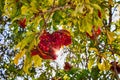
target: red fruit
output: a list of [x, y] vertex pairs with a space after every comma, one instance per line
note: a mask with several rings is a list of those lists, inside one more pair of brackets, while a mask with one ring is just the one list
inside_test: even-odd
[[69, 32], [66, 30], [60, 30], [53, 33], [53, 37], [54, 35], [55, 34], [59, 34], [55, 36], [58, 37], [59, 35], [59, 39], [55, 38], [58, 40], [59, 40], [60, 43], [59, 44], [63, 46], [64, 44], [66, 46], [72, 43], [71, 38], [70, 32]]
[[57, 57], [56, 50], [60, 50], [60, 49], [64, 44], [65, 46], [71, 43], [71, 38], [70, 34], [67, 30], [63, 30], [55, 31], [55, 32], [51, 34], [48, 32], [47, 33], [44, 29], [44, 31], [41, 35], [39, 39], [40, 39], [40, 41], [37, 47], [38, 48], [34, 50], [34, 48], [31, 52], [32, 57], [33, 56], [37, 54], [42, 58], [45, 59], [50, 59], [55, 60]]
[[101, 18], [101, 12], [102, 11], [98, 10], [98, 17]]
[[68, 71], [73, 67], [67, 62], [65, 62], [64, 69], [64, 70]]
[[31, 50], [31, 56], [38, 55], [39, 53], [40, 52], [36, 49], [32, 49], [34, 50]]
[[52, 35], [52, 47], [54, 47], [56, 49], [60, 49], [62, 45], [62, 38], [61, 40], [62, 34], [58, 32], [54, 32]]
[[26, 18], [24, 18], [20, 20], [19, 23], [19, 24], [21, 28], [25, 28], [26, 26]]
[[62, 39], [62, 44], [66, 46], [72, 43], [71, 38], [71, 36], [67, 34], [63, 34]]
[[39, 52], [39, 56], [44, 59], [50, 59], [54, 60], [58, 57], [57, 56], [54, 52], [55, 51], [50, 50], [52, 51], [46, 52], [45, 52], [38, 48]]
[[50, 59], [54, 60], [58, 57], [56, 55], [52, 53], [52, 55], [50, 51], [50, 53], [48, 52], [43, 52], [41, 49], [37, 48], [39, 49], [35, 49], [31, 50], [31, 56], [38, 55], [42, 58], [45, 59]]
[[51, 34], [45, 31], [44, 31], [42, 35], [40, 37], [40, 41], [38, 45], [40, 49], [42, 49], [44, 51], [48, 52], [49, 51], [51, 46], [52, 46], [51, 43]]

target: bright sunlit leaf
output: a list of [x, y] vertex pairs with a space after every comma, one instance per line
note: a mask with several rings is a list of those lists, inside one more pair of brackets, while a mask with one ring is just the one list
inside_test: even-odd
[[34, 67], [38, 67], [41, 66], [42, 61], [42, 57], [41, 59], [39, 55], [34, 55], [36, 56], [32, 56], [32, 60], [34, 65]]
[[97, 54], [99, 55], [98, 49], [96, 48], [90, 48], [89, 51], [93, 51]]
[[114, 33], [109, 31], [107, 31], [108, 43], [111, 44], [113, 44], [111, 43], [115, 40], [114, 36]]
[[29, 7], [24, 5], [21, 7], [21, 13], [22, 15], [26, 15], [28, 13], [29, 9]]
[[15, 55], [14, 61], [14, 65], [15, 63], [17, 65], [20, 58], [23, 57], [26, 51], [26, 49], [23, 50], [19, 53]]
[[29, 74], [29, 70], [32, 65], [32, 60], [30, 56], [26, 55], [26, 57], [24, 61], [24, 63], [23, 70], [27, 73]]
[[93, 64], [94, 64], [94, 60], [92, 59], [91, 58], [88, 62], [88, 68], [90, 72]]

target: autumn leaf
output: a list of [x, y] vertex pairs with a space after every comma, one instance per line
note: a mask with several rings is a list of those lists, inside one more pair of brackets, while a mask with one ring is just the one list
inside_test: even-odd
[[38, 67], [41, 66], [42, 60], [43, 59], [38, 56], [40, 55], [34, 55], [36, 56], [32, 56], [32, 60], [34, 65], [34, 67]]
[[17, 65], [20, 58], [23, 57], [26, 51], [26, 49], [22, 50], [21, 51], [21, 52], [15, 55], [14, 61], [14, 65], [15, 63]]
[[107, 60], [105, 60], [101, 63], [99, 63], [97, 64], [99, 69], [102, 71], [106, 70], [110, 70], [111, 65], [110, 64]]
[[30, 56], [28, 55], [26, 55], [26, 57], [24, 61], [23, 71], [25, 71], [28, 75], [29, 73], [29, 69], [32, 65], [32, 60]]
[[66, 73], [63, 78], [65, 80], [69, 80], [70, 79], [68, 75]]
[[98, 49], [96, 48], [89, 48], [89, 51], [94, 51], [98, 56], [99, 54]]
[[109, 44], [113, 44], [111, 43], [115, 40], [114, 36], [114, 33], [109, 31], [107, 31], [108, 43]]
[[90, 72], [94, 63], [94, 61], [91, 57], [88, 62], [88, 68]]
[[28, 13], [29, 9], [29, 7], [24, 5], [21, 7], [21, 13], [22, 15], [26, 15]]

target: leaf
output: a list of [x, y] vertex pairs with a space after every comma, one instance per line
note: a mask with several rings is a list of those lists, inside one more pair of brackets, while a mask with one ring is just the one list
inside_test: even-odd
[[94, 61], [91, 57], [88, 62], [88, 68], [90, 72], [92, 68], [93, 63], [94, 65]]
[[34, 13], [40, 12], [37, 10], [37, 5], [38, 7], [37, 3], [38, 4], [36, 0], [32, 0], [30, 4], [31, 8], [29, 9]]
[[34, 67], [38, 67], [41, 66], [42, 61], [42, 57], [41, 59], [39, 55], [34, 55], [36, 56], [32, 56], [32, 60], [34, 65]]
[[66, 4], [66, 0], [59, 0], [58, 2], [60, 6], [64, 6]]
[[12, 18], [17, 12], [17, 7], [14, 1], [9, 0], [5, 0], [4, 10], [5, 14], [3, 15], [7, 15], [7, 16]]
[[26, 57], [24, 61], [24, 63], [23, 70], [27, 73], [29, 74], [29, 69], [32, 65], [31, 56], [30, 55], [26, 55]]
[[15, 55], [14, 61], [14, 65], [15, 63], [17, 65], [20, 58], [23, 57], [24, 53], [25, 55], [26, 49], [23, 50], [19, 53]]
[[98, 67], [101, 71], [105, 70], [105, 67], [103, 63], [98, 63]]
[[85, 0], [86, 3], [90, 3], [90, 1], [89, 0]]
[[89, 10], [89, 14], [93, 14], [93, 9], [90, 5], [86, 5], [87, 9]]
[[111, 43], [115, 40], [114, 37], [114, 33], [109, 31], [107, 31], [108, 43], [109, 44], [113, 44]]
[[113, 1], [114, 0], [108, 0], [108, 4], [112, 6], [114, 4]]
[[38, 27], [41, 20], [41, 17], [39, 15], [38, 18], [37, 16], [33, 22], [34, 24], [34, 28], [36, 29]]
[[100, 10], [101, 10], [101, 7], [97, 4], [92, 4], [91, 2], [91, 7], [92, 5], [95, 9]]
[[98, 53], [99, 55], [98, 49], [96, 48], [89, 48], [89, 51], [95, 51], [97, 55]]
[[21, 13], [22, 15], [26, 15], [28, 13], [29, 9], [29, 7], [24, 5], [21, 7]]
[[109, 62], [106, 60], [105, 60], [101, 63], [99, 63], [97, 64], [99, 69], [102, 71], [107, 70], [109, 70], [111, 66]]
[[59, 24], [62, 19], [61, 12], [62, 11], [58, 11], [54, 12], [54, 13], [52, 17], [53, 20], [55, 25]]
[[32, 42], [35, 36], [35, 34], [34, 33], [29, 31], [29, 32], [26, 33], [27, 36], [20, 42], [16, 45], [15, 49], [20, 48], [22, 50], [24, 47], [28, 45], [28, 43], [31, 43], [31, 40]]
[[66, 73], [63, 78], [63, 80], [69, 80], [70, 78]]

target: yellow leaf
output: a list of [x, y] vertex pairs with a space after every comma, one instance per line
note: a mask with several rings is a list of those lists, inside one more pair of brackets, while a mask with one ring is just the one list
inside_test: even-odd
[[31, 6], [30, 10], [35, 13], [40, 12], [38, 11], [36, 6], [37, 2], [36, 0], [32, 0], [30, 4]]
[[36, 55], [32, 57], [32, 62], [33, 60], [34, 67], [38, 67], [41, 66], [42, 61], [42, 57], [41, 59], [39, 55]]
[[5, 14], [3, 14], [8, 16], [11, 17], [15, 15], [17, 11], [17, 7], [14, 1], [14, 0], [13, 1], [9, 0], [5, 0], [4, 10]]
[[63, 80], [70, 80], [70, 78], [66, 73], [63, 78]]
[[104, 60], [105, 68], [105, 70], [110, 70], [111, 64], [106, 60]]
[[98, 63], [98, 67], [102, 72], [105, 68], [105, 67], [103, 63]]
[[108, 0], [108, 4], [112, 6], [113, 4], [113, 0]]
[[89, 9], [89, 14], [93, 14], [93, 9], [90, 5], [86, 5], [87, 9]]
[[14, 65], [15, 63], [17, 65], [20, 58], [23, 57], [24, 53], [25, 55], [26, 49], [23, 50], [19, 53], [15, 55], [14, 61]]
[[86, 3], [90, 3], [90, 1], [89, 0], [85, 0]]
[[97, 64], [99, 69], [102, 71], [107, 70], [109, 70], [111, 66], [109, 62], [105, 60], [101, 63], [99, 63]]
[[36, 26], [37, 28], [40, 22], [41, 18], [40, 16], [38, 17], [36, 17], [34, 21], [34, 27], [36, 30]]
[[101, 10], [101, 7], [97, 4], [91, 4], [91, 6], [92, 6], [96, 9]]
[[24, 4], [21, 8], [21, 13], [22, 15], [26, 15], [27, 11], [28, 13], [29, 7], [28, 6], [24, 6]]
[[26, 46], [28, 45], [29, 42], [30, 44], [31, 40], [32, 42], [35, 36], [35, 34], [29, 31], [25, 34], [28, 35], [20, 42], [16, 45], [15, 49], [20, 48], [21, 50]]
[[92, 59], [91, 58], [88, 62], [88, 68], [90, 72], [93, 64], [94, 64], [94, 60]]
[[24, 64], [23, 69], [25, 72], [29, 74], [29, 68], [32, 66], [31, 57], [30, 57], [26, 55], [26, 59], [24, 60]]
[[96, 49], [98, 48], [89, 48], [89, 51], [95, 51], [97, 55], [98, 54], [99, 54], [98, 50]]
[[114, 33], [109, 31], [107, 31], [108, 43], [109, 44], [113, 44], [111, 43], [115, 40], [114, 37]]

